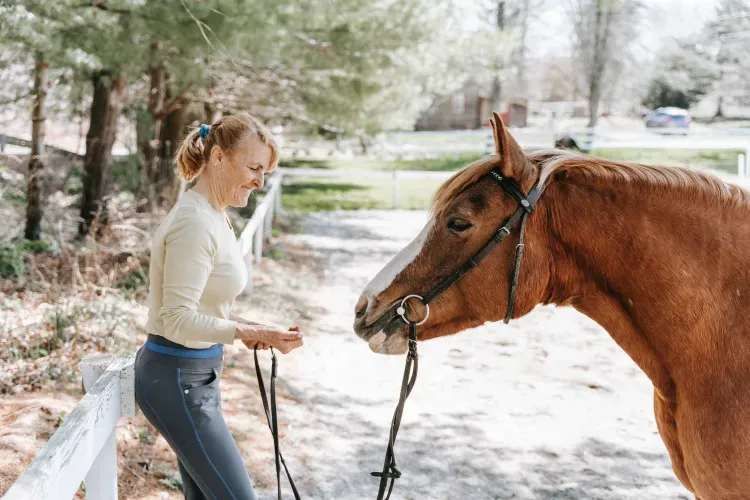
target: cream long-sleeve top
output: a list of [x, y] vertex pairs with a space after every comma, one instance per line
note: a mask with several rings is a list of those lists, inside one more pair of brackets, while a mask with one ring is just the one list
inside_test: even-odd
[[205, 348], [217, 343], [230, 344], [234, 341], [236, 322], [230, 319], [230, 313], [234, 300], [244, 289], [248, 278], [247, 272], [236, 237], [224, 212], [215, 210], [206, 197], [189, 189], [177, 202], [157, 230], [152, 241], [149, 276], [149, 309], [146, 329], [148, 333], [153, 333], [190, 348]]

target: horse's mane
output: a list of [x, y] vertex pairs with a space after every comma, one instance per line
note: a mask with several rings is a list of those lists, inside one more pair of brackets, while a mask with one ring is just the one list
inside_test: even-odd
[[[665, 196], [673, 196], [678, 195], [681, 200], [703, 204], [709, 207], [742, 207], [750, 209], [750, 193], [739, 187], [724, 182], [716, 176], [707, 173], [686, 168], [624, 163], [608, 161], [572, 152], [559, 150], [547, 150], [530, 153], [527, 157], [536, 166], [539, 173], [539, 182], [547, 185], [563, 173], [570, 180], [584, 180], [596, 184], [620, 186], [624, 189], [648, 189], [650, 193]], [[432, 212], [439, 215], [445, 211], [458, 194], [494, 169], [500, 167], [500, 155], [490, 154], [472, 163], [457, 173], [442, 185], [433, 199]]]

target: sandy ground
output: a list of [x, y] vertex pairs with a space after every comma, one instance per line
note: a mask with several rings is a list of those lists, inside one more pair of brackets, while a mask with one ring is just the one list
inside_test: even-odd
[[[420, 371], [417, 385], [407, 404], [396, 450], [403, 478], [397, 481], [394, 499], [692, 499], [673, 475], [666, 451], [657, 433], [652, 410], [652, 388], [647, 379], [599, 326], [571, 309], [539, 308], [527, 317], [507, 325], [491, 324], [457, 335], [420, 344]], [[280, 387], [289, 397], [281, 401], [282, 448], [304, 498], [329, 499], [375, 498], [378, 483], [368, 472], [381, 469], [391, 415], [396, 401], [405, 358], [376, 355], [352, 333], [353, 307], [362, 288], [377, 271], [418, 233], [426, 219], [426, 213], [389, 211], [314, 214], [303, 220], [301, 233], [286, 237], [288, 248], [305, 248], [314, 263], [299, 276], [272, 277], [258, 287], [252, 300], [239, 305], [246, 315], [283, 324], [299, 321], [307, 334], [305, 347], [280, 358]], [[261, 450], [242, 449], [255, 463], [254, 472], [263, 476], [258, 489], [261, 499], [273, 499], [273, 470], [269, 439]]]

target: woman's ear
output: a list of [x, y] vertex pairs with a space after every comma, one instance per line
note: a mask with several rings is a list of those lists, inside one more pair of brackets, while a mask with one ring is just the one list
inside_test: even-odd
[[211, 164], [220, 163], [223, 159], [223, 152], [220, 146], [216, 145], [213, 145], [211, 152], [210, 159], [211, 157]]

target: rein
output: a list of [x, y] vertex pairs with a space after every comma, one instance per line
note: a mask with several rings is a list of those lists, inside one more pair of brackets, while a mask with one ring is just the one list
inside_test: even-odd
[[275, 386], [277, 374], [277, 359], [273, 348], [271, 348], [272, 362], [270, 388], [270, 411], [264, 383], [259, 364], [257, 346], [254, 350], [254, 357], [256, 373], [262, 401], [269, 428], [271, 431], [273, 438], [275, 457], [275, 463], [277, 479], [277, 496], [278, 500], [282, 499], [280, 475], [280, 465], [283, 465], [286, 474], [296, 500], [300, 500], [300, 496], [281, 453], [279, 447], [279, 443]]
[[[430, 315], [429, 303], [445, 291], [481, 262], [492, 250], [507, 237], [516, 226], [520, 224], [519, 233], [519, 241], [517, 245], [507, 311], [504, 320], [505, 325], [509, 322], [513, 314], [524, 247], [524, 236], [526, 220], [533, 210], [544, 189], [537, 184], [533, 187], [528, 196], [524, 195], [515, 180], [508, 178], [493, 170], [490, 174], [491, 178], [508, 194], [518, 201], [519, 207], [513, 215], [500, 227], [486, 244], [456, 272], [441, 282], [425, 296], [409, 295], [403, 298], [396, 312], [409, 326], [409, 345], [398, 403], [393, 415], [383, 469], [381, 472], [371, 472], [372, 476], [381, 477], [377, 500], [388, 500], [392, 492], [395, 482], [402, 474], [396, 466], [394, 446], [403, 413], [405, 402], [415, 385], [418, 369], [417, 336], [417, 327], [425, 323]], [[426, 308], [425, 317], [419, 322], [411, 321], [406, 314], [406, 303], [411, 298], [419, 299]]]

